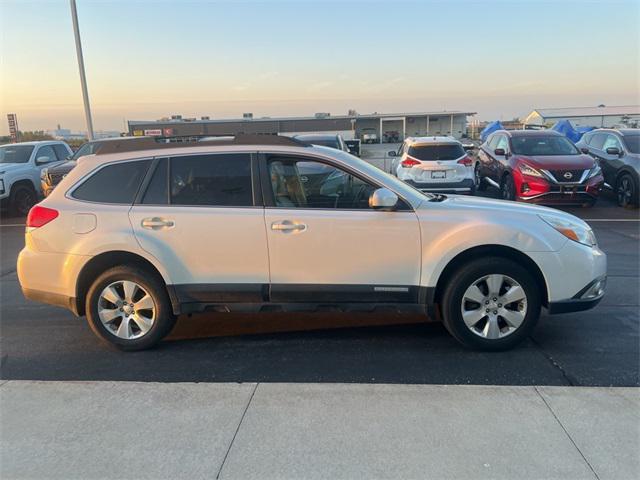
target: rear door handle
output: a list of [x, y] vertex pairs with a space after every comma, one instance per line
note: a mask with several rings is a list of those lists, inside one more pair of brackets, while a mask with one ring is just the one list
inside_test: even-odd
[[170, 228], [174, 226], [174, 221], [158, 217], [149, 217], [151, 218], [146, 218], [142, 220], [141, 224], [143, 228], [155, 230]]
[[300, 232], [307, 230], [307, 225], [302, 223], [295, 223], [288, 220], [285, 220], [281, 222], [275, 222], [271, 224], [271, 229], [275, 231], [280, 231], [284, 233], [297, 231]]

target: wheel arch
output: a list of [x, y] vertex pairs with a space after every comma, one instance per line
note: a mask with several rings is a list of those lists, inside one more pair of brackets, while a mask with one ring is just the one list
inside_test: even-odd
[[133, 265], [144, 269], [157, 276], [165, 286], [173, 307], [175, 313], [177, 303], [176, 303], [174, 293], [159, 270], [151, 261], [138, 254], [127, 251], [116, 250], [101, 253], [91, 258], [82, 268], [76, 280], [75, 297], [75, 309], [77, 314], [81, 316], [85, 314], [86, 304], [86, 296], [94, 280], [103, 272], [110, 268], [120, 265]]
[[448, 281], [454, 273], [466, 263], [475, 259], [489, 256], [506, 258], [514, 261], [524, 266], [532, 274], [542, 293], [542, 305], [548, 307], [548, 290], [546, 281], [540, 268], [534, 260], [524, 253], [514, 248], [503, 245], [493, 245], [489, 244], [470, 248], [459, 253], [449, 261], [439, 276], [436, 285], [434, 293], [434, 303], [440, 303]]
[[38, 190], [34, 183], [32, 179], [28, 178], [18, 178], [20, 179], [15, 180], [11, 183], [10, 192], [15, 188], [21, 186], [25, 186], [32, 189], [33, 190], [34, 190], [37, 194]]

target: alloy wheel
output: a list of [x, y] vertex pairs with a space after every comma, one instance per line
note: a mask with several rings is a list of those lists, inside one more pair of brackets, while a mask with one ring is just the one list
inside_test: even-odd
[[627, 174], [620, 179], [618, 186], [617, 197], [619, 205], [625, 207], [631, 204], [633, 193], [633, 187], [632, 180]]
[[156, 317], [156, 305], [152, 297], [142, 286], [135, 282], [124, 280], [114, 282], [105, 287], [98, 298], [98, 315], [105, 329], [115, 336], [127, 340], [137, 339], [145, 335], [153, 327]]
[[35, 204], [36, 200], [34, 193], [30, 190], [25, 188], [18, 191], [14, 200], [15, 206], [17, 212], [22, 215], [26, 215]]
[[525, 319], [527, 311], [527, 296], [521, 285], [511, 277], [500, 274], [490, 274], [482, 277], [474, 281], [467, 289], [462, 297], [461, 308], [462, 317], [465, 324], [474, 334], [489, 340], [493, 340], [503, 338], [513, 333], [521, 326]]

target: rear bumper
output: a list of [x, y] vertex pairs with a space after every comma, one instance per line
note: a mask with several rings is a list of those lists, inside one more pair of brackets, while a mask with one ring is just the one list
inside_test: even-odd
[[73, 312], [76, 316], [80, 316], [77, 309], [77, 302], [75, 297], [70, 297], [62, 294], [24, 288], [23, 287], [22, 291], [25, 298], [38, 302], [61, 307], [65, 308]]
[[443, 182], [439, 183], [423, 182], [416, 182], [412, 180], [405, 180], [406, 183], [421, 191], [429, 192], [448, 193], [452, 193], [469, 192], [473, 190], [474, 186], [474, 179], [465, 179], [459, 182]]

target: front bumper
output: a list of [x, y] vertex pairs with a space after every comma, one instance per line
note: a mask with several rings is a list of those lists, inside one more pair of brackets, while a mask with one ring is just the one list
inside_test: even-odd
[[403, 181], [408, 184], [421, 191], [427, 192], [446, 193], [458, 193], [471, 192], [474, 187], [474, 180], [469, 178], [458, 182], [437, 183], [423, 182], [417, 182], [408, 179]]
[[593, 280], [577, 293], [573, 298], [566, 300], [554, 302], [550, 302], [548, 306], [548, 313], [552, 314], [567, 313], [583, 311], [593, 308], [601, 301], [604, 296], [606, 284], [606, 276], [602, 276]]

